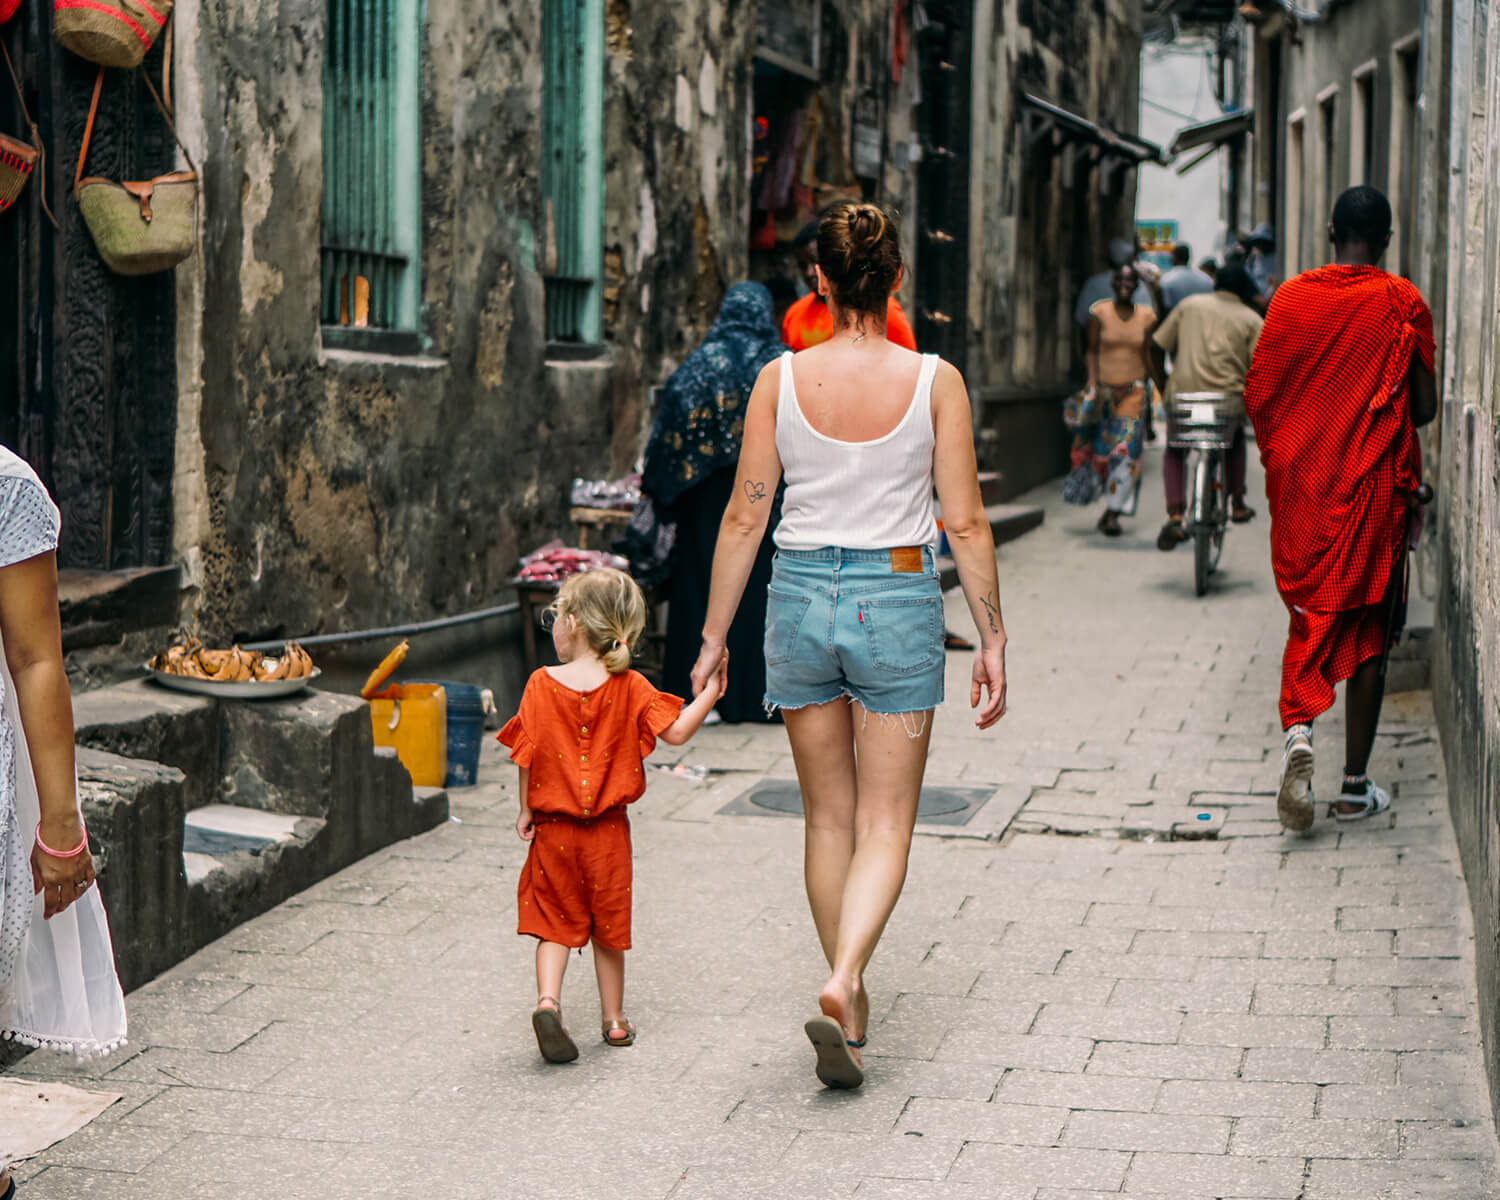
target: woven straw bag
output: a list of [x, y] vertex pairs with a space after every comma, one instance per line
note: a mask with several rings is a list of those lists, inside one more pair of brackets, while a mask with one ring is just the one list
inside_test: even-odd
[[14, 202], [23, 190], [37, 164], [39, 153], [34, 147], [0, 134], [0, 213], [4, 213]]
[[115, 272], [125, 275], [143, 275], [173, 268], [192, 253], [196, 239], [199, 180], [190, 155], [180, 139], [155, 86], [142, 76], [188, 162], [190, 170], [176, 171], [138, 182], [118, 182], [99, 177], [82, 176], [99, 102], [103, 73], [102, 68], [97, 79], [75, 174], [75, 191], [80, 209], [102, 259]]
[[54, 32], [57, 39], [68, 50], [102, 66], [132, 68], [138, 66], [170, 18], [173, 0], [54, 0]]

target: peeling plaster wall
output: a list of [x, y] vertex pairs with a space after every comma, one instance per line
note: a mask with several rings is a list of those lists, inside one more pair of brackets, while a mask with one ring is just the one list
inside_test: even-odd
[[1425, 166], [1434, 174], [1452, 172], [1446, 206], [1447, 320], [1443, 336], [1444, 361], [1436, 556], [1439, 572], [1432, 693], [1442, 729], [1449, 799], [1474, 917], [1479, 1008], [1492, 1100], [1500, 1104], [1500, 546], [1495, 535], [1500, 526], [1500, 344], [1500, 20], [1483, 0], [1451, 0], [1440, 8], [1451, 46], [1449, 159], [1429, 158]]
[[[194, 85], [184, 96], [203, 144], [204, 216], [200, 320], [183, 319], [180, 359], [195, 366], [182, 391], [201, 431], [202, 520], [179, 524], [179, 553], [197, 563], [183, 618], [206, 636], [271, 635], [357, 627], [472, 608], [501, 597], [518, 552], [562, 529], [568, 479], [604, 467], [611, 436], [610, 415], [544, 367], [542, 283], [536, 265], [541, 67], [539, 10], [533, 5], [427, 6], [422, 53], [422, 355], [411, 359], [321, 350], [318, 327], [324, 2], [279, 0], [247, 8], [203, 1], [193, 34]], [[179, 447], [179, 461], [193, 461], [192, 447]]]
[[1023, 154], [1017, 97], [1027, 91], [1117, 132], [1135, 133], [1139, 110], [1140, 5], [1133, 0], [977, 0], [974, 63], [974, 134], [971, 217], [969, 384], [981, 408], [981, 456], [985, 465], [1000, 471], [1011, 494], [1036, 485], [1065, 468], [1068, 441], [1058, 416], [1060, 398], [1082, 378], [1083, 366], [1071, 313], [1082, 281], [1102, 267], [1109, 238], [1134, 235], [1135, 171], [1127, 172], [1112, 195], [1102, 190], [1098, 171], [1081, 162], [1069, 181], [1058, 154]]

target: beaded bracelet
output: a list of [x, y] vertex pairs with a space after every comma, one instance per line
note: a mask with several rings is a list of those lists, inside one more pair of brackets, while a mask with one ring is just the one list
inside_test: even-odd
[[76, 847], [68, 851], [60, 851], [52, 849], [42, 839], [40, 831], [40, 821], [36, 828], [35, 843], [44, 853], [57, 858], [75, 858], [86, 849], [88, 844], [88, 837], [86, 829], [84, 829], [81, 841]]

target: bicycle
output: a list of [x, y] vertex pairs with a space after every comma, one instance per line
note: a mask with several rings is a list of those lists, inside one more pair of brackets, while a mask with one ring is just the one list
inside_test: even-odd
[[1179, 393], [1167, 407], [1168, 447], [1188, 452], [1186, 476], [1188, 483], [1183, 528], [1185, 539], [1193, 541], [1195, 594], [1206, 595], [1210, 578], [1217, 570], [1230, 517], [1226, 457], [1242, 420], [1242, 400], [1237, 394], [1217, 392]]

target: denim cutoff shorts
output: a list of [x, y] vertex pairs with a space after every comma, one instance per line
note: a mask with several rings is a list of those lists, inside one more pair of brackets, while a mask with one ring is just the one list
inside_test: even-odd
[[827, 548], [810, 551], [777, 551], [769, 588], [764, 642], [767, 710], [796, 709], [849, 696], [874, 714], [901, 714], [937, 708], [944, 698], [944, 624], [941, 589], [930, 546], [921, 548], [921, 571], [893, 572], [890, 551]]

